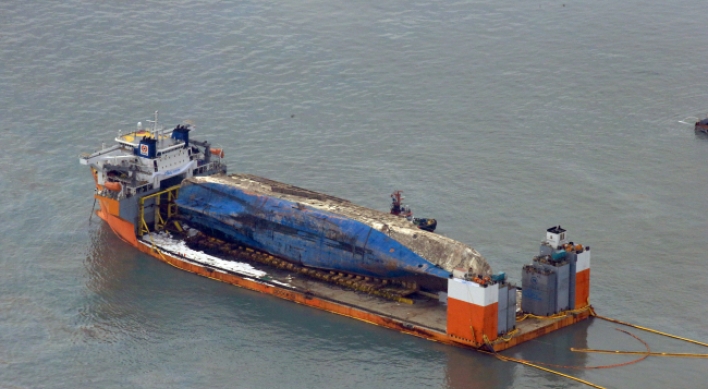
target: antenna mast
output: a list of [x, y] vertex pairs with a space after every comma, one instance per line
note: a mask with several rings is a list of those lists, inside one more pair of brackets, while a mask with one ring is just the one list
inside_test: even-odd
[[158, 112], [156, 109], [155, 114], [155, 120], [147, 120], [147, 122], [152, 122], [153, 124], [153, 135], [158, 142], [159, 142], [160, 138], [158, 132]]

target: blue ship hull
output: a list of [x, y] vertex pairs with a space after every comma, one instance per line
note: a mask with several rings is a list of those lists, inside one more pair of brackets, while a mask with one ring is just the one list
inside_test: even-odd
[[[397, 278], [415, 276], [431, 276], [441, 279], [450, 278], [450, 272], [433, 264], [387, 234], [363, 222], [341, 214], [270, 194], [255, 191], [225, 183], [194, 180], [187, 180], [183, 183], [176, 203], [182, 216], [188, 220], [187, 224], [210, 234], [238, 242], [306, 266], [382, 278]], [[302, 189], [289, 187], [307, 193], [315, 193]], [[336, 199], [347, 204], [346, 200]]]

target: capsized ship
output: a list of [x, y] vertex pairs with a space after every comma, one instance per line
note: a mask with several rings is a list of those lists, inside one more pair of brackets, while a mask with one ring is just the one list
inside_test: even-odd
[[423, 230], [404, 218], [354, 204], [350, 201], [248, 174], [231, 174], [189, 178], [183, 182], [180, 194], [176, 201], [180, 214], [188, 224], [212, 235], [234, 242], [241, 242], [246, 245], [290, 260], [301, 265], [317, 268], [387, 279], [409, 279], [430, 290], [443, 290], [454, 268], [463, 268], [472, 273], [489, 277], [491, 269], [485, 259], [476, 251], [463, 243]]
[[136, 131], [116, 136], [114, 145], [80, 157], [80, 162], [90, 167], [96, 186], [95, 198], [101, 208], [96, 212], [122, 240], [160, 261], [189, 272], [306, 305], [447, 344], [500, 351], [589, 317], [590, 248], [567, 241], [566, 231], [559, 226], [548, 229], [539, 253], [523, 271], [523, 293], [501, 273], [493, 274], [487, 261], [471, 247], [443, 236], [421, 230], [404, 218], [364, 207], [339, 198], [248, 174], [226, 175], [223, 150], [213, 148], [209, 142], [190, 138], [195, 126], [185, 122], [168, 131], [158, 125], [157, 111], [150, 129], [139, 123]]

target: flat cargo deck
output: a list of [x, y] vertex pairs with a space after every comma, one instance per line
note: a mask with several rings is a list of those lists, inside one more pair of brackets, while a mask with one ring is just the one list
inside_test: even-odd
[[589, 309], [552, 318], [542, 318], [528, 317], [516, 323], [516, 330], [506, 337], [501, 337], [487, 345], [452, 337], [447, 334], [447, 306], [427, 296], [415, 293], [407, 297], [412, 300], [413, 304], [397, 302], [349, 289], [300, 274], [262, 264], [223, 255], [216, 257], [189, 248], [184, 241], [174, 239], [164, 234], [150, 234], [140, 241], [140, 250], [178, 268], [248, 289], [271, 294], [277, 297], [357, 319], [428, 339], [471, 348], [492, 348], [499, 351], [585, 319], [589, 316]]

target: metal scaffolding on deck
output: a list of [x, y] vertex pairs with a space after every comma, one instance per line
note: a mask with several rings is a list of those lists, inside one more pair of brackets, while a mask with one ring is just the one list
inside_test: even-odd
[[[169, 219], [173, 216], [177, 214], [177, 206], [175, 203], [181, 185], [176, 185], [165, 190], [141, 197], [139, 201], [139, 223], [138, 236], [140, 237], [152, 231], [159, 231], [163, 230]], [[153, 198], [155, 202], [153, 206], [154, 211], [153, 226], [152, 230], [149, 227], [145, 217], [145, 202]], [[162, 213], [164, 209], [165, 214]]]

